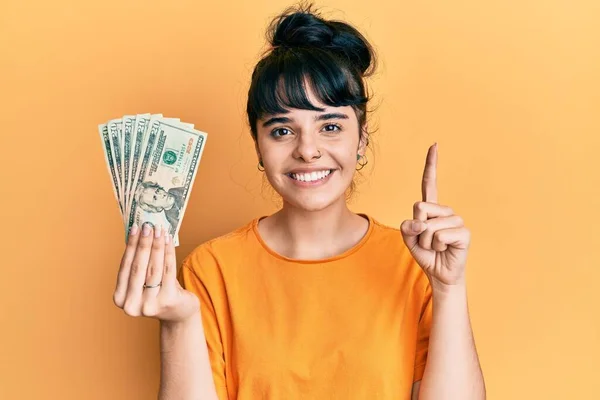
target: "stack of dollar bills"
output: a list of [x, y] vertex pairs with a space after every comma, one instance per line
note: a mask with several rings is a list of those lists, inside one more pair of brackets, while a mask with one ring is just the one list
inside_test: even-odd
[[124, 223], [125, 237], [126, 242], [131, 225], [136, 224], [141, 227], [145, 223], [149, 223], [156, 229], [165, 228], [173, 237], [173, 243], [177, 246], [179, 242], [178, 234], [207, 138], [207, 134], [194, 129], [194, 125], [181, 122], [176, 118], [166, 118], [159, 114], [137, 114], [111, 120], [98, 126], [106, 162], [114, 191]]

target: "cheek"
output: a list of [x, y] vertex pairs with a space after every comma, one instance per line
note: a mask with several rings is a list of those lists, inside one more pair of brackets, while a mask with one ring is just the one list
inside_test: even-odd
[[268, 137], [270, 133], [264, 132], [259, 132], [258, 135], [257, 139], [255, 143], [256, 150], [262, 155], [264, 156], [264, 154], [269, 153], [269, 150], [273, 147]]
[[282, 146], [275, 148], [269, 148], [269, 146], [265, 146], [265, 147], [261, 149], [261, 156], [266, 169], [276, 170], [280, 169], [283, 165], [287, 164], [289, 165], [292, 154], [286, 147]]
[[353, 167], [356, 162], [356, 155], [357, 153], [355, 149], [350, 146], [346, 146], [343, 148], [331, 149], [330, 153], [333, 159], [339, 164], [346, 169], [350, 167]]

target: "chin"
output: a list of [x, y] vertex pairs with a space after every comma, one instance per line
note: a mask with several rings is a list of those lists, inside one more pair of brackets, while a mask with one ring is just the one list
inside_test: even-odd
[[288, 180], [288, 177], [284, 177], [283, 180], [277, 179], [269, 179], [269, 183], [282, 198], [284, 202], [289, 204], [294, 207], [307, 211], [320, 211], [336, 203], [341, 198], [345, 199], [345, 192], [341, 190], [340, 194], [339, 182], [331, 181], [327, 183], [322, 187], [312, 189], [308, 188], [304, 189], [291, 186]]
[[322, 195], [317, 195], [289, 196], [290, 195], [283, 196], [285, 202], [297, 208], [307, 211], [320, 211], [330, 206], [336, 202], [337, 197], [333, 196], [330, 194], [326, 194]]

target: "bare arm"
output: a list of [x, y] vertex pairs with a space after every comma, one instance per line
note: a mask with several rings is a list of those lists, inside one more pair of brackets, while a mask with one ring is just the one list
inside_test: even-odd
[[405, 220], [401, 226], [402, 235], [406, 245], [427, 276], [431, 285], [432, 295], [432, 319], [430, 328], [427, 361], [420, 384], [413, 386], [413, 399], [416, 391], [419, 400], [484, 400], [486, 396], [485, 385], [474, 342], [468, 311], [465, 272], [467, 256], [471, 240], [470, 230], [465, 227], [463, 219], [454, 213], [453, 208], [438, 204], [437, 175], [437, 143], [428, 149], [422, 183], [422, 193], [423, 201], [415, 203], [413, 207], [413, 220]]
[[180, 323], [161, 322], [160, 333], [161, 357], [161, 382], [158, 400], [218, 400], [211, 370], [201, 317], [199, 312], [188, 321]]
[[479, 363], [468, 313], [466, 286], [462, 283], [451, 287], [447, 287], [443, 289], [433, 289], [433, 312], [426, 368], [418, 390], [418, 400], [443, 400], [447, 399], [474, 400], [484, 400], [487, 396], [482, 371]]
[[163, 400], [216, 400], [217, 396], [212, 375], [200, 310], [200, 302], [196, 295], [182, 288], [176, 277], [177, 269], [175, 250], [171, 236], [166, 231], [145, 225], [141, 232], [135, 224], [131, 229], [126, 250], [123, 255], [118, 274], [117, 284], [113, 297], [114, 303], [128, 315], [135, 317], [141, 316], [158, 319], [160, 324], [161, 368], [161, 381], [158, 399]]

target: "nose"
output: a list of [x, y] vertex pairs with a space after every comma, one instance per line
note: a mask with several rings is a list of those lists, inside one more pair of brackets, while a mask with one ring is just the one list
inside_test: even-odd
[[294, 151], [294, 158], [302, 158], [305, 162], [309, 162], [315, 159], [320, 157], [320, 153], [318, 147], [318, 141], [313, 135], [309, 134], [301, 133], [297, 142], [297, 145]]

